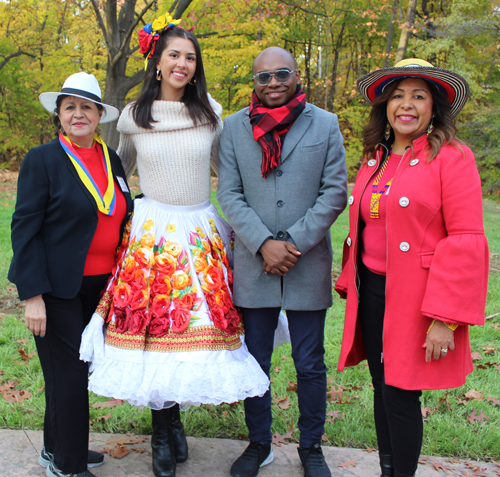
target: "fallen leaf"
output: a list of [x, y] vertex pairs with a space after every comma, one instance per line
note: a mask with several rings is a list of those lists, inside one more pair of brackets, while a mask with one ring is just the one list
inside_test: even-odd
[[426, 407], [421, 409], [423, 419], [424, 418], [425, 418], [429, 415], [435, 412], [435, 411], [428, 407]]
[[468, 401], [460, 399], [457, 399], [456, 403], [459, 405], [467, 405], [468, 403]]
[[295, 382], [287, 381], [287, 391], [290, 391], [297, 392], [297, 383]]
[[30, 342], [32, 340], [28, 339], [19, 339], [15, 341], [17, 342], [15, 343], [25, 344]]
[[5, 371], [1, 370], [0, 371], [0, 375], [5, 375]]
[[272, 444], [276, 445], [277, 447], [281, 447], [282, 444], [287, 444], [286, 440], [285, 440], [284, 436], [281, 436], [277, 431], [273, 436], [272, 440]]
[[17, 391], [19, 390], [12, 390], [10, 391], [5, 391], [2, 393], [3, 397], [7, 402], [14, 403], [19, 403], [25, 400], [25, 399], [29, 399], [32, 395], [31, 393], [25, 390]]
[[114, 399], [107, 401], [103, 402], [99, 402], [92, 405], [92, 408], [96, 409], [103, 408], [112, 408], [122, 404], [123, 402], [122, 400], [118, 399]]
[[484, 394], [474, 389], [472, 389], [472, 390], [464, 394], [464, 397], [470, 400], [474, 400], [481, 401], [483, 400]]
[[17, 381], [15, 380], [11, 380], [13, 381], [10, 381], [1, 385], [0, 386], [0, 392], [9, 391], [14, 388], [17, 384]]
[[500, 399], [498, 398], [493, 397], [489, 397], [485, 400], [488, 402], [492, 402], [493, 404], [493, 406], [500, 406]]
[[280, 368], [277, 366], [272, 370], [277, 374], [280, 372]]
[[455, 463], [459, 464], [462, 462], [458, 459], [448, 459], [448, 462], [451, 463]]
[[356, 467], [357, 463], [357, 461], [349, 460], [345, 460], [344, 458], [344, 462], [339, 464], [338, 463], [338, 467], [348, 468], [350, 466]]
[[93, 420], [89, 420], [89, 426], [92, 426], [93, 424]]
[[141, 454], [145, 452], [145, 448], [142, 447], [140, 448], [139, 448], [134, 447], [130, 449], [137, 453], [141, 453]]
[[361, 450], [364, 452], [368, 452], [369, 453], [374, 452], [378, 451], [376, 450], [378, 449], [367, 447]]
[[117, 444], [116, 446], [111, 448], [105, 447], [104, 448], [105, 451], [112, 457], [116, 459], [120, 459], [129, 454], [131, 451], [123, 445]]
[[282, 401], [278, 403], [278, 407], [283, 410], [285, 410], [289, 408], [291, 404], [288, 399], [288, 397], [284, 398], [286, 399], [280, 400]]
[[427, 464], [427, 462], [429, 458], [428, 456], [421, 456], [418, 461], [419, 464], [423, 465]]
[[329, 441], [328, 440], [329, 437], [330, 439], [331, 435], [324, 434], [322, 437], [322, 441], [325, 442]]
[[485, 415], [482, 410], [477, 416], [474, 409], [472, 409], [471, 413], [466, 415], [468, 419], [471, 424], [472, 424], [476, 421], [483, 423], [485, 419], [490, 420], [491, 418]]
[[20, 348], [17, 350], [21, 358], [25, 363], [29, 362], [27, 361], [38, 354], [36, 352], [27, 354], [25, 349], [21, 348]]
[[335, 410], [337, 411], [329, 411], [326, 415], [332, 419], [326, 419], [326, 422], [332, 422], [336, 419], [339, 419], [345, 416], [346, 415], [339, 410]]
[[478, 352], [476, 351], [471, 354], [473, 360], [481, 360], [483, 359], [482, 355]]
[[111, 414], [109, 414], [102, 416], [98, 417], [98, 420], [102, 420], [107, 421], [111, 416]]
[[450, 467], [446, 465], [445, 465], [441, 462], [433, 462], [432, 465], [433, 468], [438, 471], [441, 470], [446, 472], [447, 471], [452, 471], [454, 470]]
[[481, 364], [477, 365], [476, 364], [476, 369], [486, 369], [488, 368], [484, 365]]
[[343, 393], [343, 391], [341, 387], [335, 386], [330, 386], [330, 391], [327, 392], [327, 400], [331, 402], [342, 399]]
[[483, 351], [488, 355], [493, 355], [497, 349], [490, 345], [486, 345], [488, 346], [483, 347]]

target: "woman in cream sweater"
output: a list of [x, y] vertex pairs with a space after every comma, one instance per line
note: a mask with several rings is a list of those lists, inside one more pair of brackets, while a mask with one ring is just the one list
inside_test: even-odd
[[[217, 169], [217, 149], [222, 126], [220, 116], [223, 108], [208, 95], [199, 44], [193, 34], [175, 25], [167, 13], [139, 31], [141, 50], [146, 56], [147, 68], [143, 88], [136, 102], [126, 107], [117, 125], [121, 135], [118, 152], [128, 176], [138, 167], [143, 197], [136, 199], [129, 237], [124, 239], [114, 276], [91, 323], [84, 334], [82, 345], [82, 358], [92, 362], [89, 388], [97, 394], [123, 399], [137, 406], [149, 406], [153, 411], [153, 472], [158, 477], [175, 476], [175, 463], [187, 460], [187, 446], [179, 412], [179, 405], [228, 403], [264, 394], [268, 387], [268, 380], [244, 344], [241, 317], [232, 300], [232, 245], [231, 230], [210, 202], [210, 169]], [[103, 343], [102, 325], [106, 320], [106, 331]]]

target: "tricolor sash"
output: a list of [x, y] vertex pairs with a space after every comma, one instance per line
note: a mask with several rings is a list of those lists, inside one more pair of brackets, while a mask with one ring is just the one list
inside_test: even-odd
[[74, 146], [67, 136], [60, 134], [59, 139], [61, 145], [67, 154], [76, 170], [82, 182], [94, 198], [98, 207], [99, 211], [107, 215], [113, 215], [116, 209], [116, 194], [114, 184], [114, 180], [111, 168], [108, 148], [102, 139], [95, 133], [94, 140], [101, 145], [101, 155], [108, 182], [106, 191], [103, 197], [98, 187]]

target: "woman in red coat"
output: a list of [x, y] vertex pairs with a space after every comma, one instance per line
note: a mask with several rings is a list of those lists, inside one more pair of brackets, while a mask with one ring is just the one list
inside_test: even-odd
[[483, 227], [481, 185], [473, 154], [468, 147], [459, 142], [453, 120], [468, 99], [469, 89], [466, 80], [454, 72], [434, 67], [424, 60], [410, 59], [398, 63], [395, 67], [378, 70], [358, 79], [358, 90], [373, 107], [363, 134], [364, 144], [363, 159], [349, 203], [350, 211], [350, 233], [345, 242], [343, 270], [335, 289], [347, 302], [339, 371], [367, 359], [374, 386], [374, 414], [383, 477], [409, 477], [415, 475], [422, 443], [423, 426], [419, 399], [422, 389], [439, 389], [462, 386], [473, 368], [469, 342], [468, 326], [483, 324], [488, 274], [488, 247]]

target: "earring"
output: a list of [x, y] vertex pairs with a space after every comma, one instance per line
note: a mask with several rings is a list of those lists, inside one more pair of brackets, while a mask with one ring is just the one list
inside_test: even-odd
[[156, 77], [157, 81], [161, 81], [162, 75], [161, 70], [157, 69]]
[[426, 133], [427, 131], [427, 136], [428, 136], [432, 133], [434, 129], [433, 122], [434, 115], [433, 115], [429, 124]]
[[385, 132], [385, 140], [389, 140], [391, 132], [391, 126], [388, 120], [386, 125]]
[[193, 76], [189, 82], [190, 85], [195, 85], [196, 83], [196, 78]]

